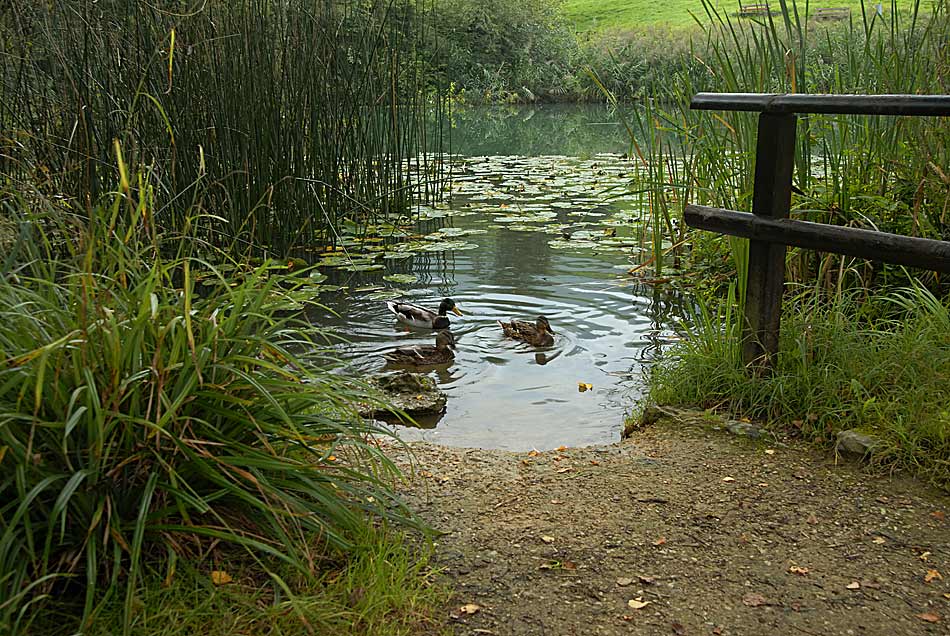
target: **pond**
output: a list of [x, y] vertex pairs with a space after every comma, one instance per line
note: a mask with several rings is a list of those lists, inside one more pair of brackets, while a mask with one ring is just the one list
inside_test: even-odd
[[[350, 342], [339, 347], [350, 371], [365, 375], [385, 369], [380, 353], [397, 346], [434, 343], [433, 332], [412, 330], [394, 321], [384, 299], [400, 297], [434, 309], [444, 297], [453, 298], [465, 315], [451, 318], [458, 345], [455, 362], [430, 372], [448, 396], [447, 410], [441, 418], [420, 422], [422, 428], [398, 427], [401, 437], [463, 446], [528, 450], [603, 443], [619, 439], [624, 417], [642, 394], [644, 371], [664, 346], [676, 339], [675, 325], [682, 314], [682, 299], [630, 277], [627, 270], [643, 260], [650, 245], [642, 227], [643, 202], [626, 188], [630, 164], [621, 156], [627, 145], [622, 128], [605, 108], [559, 106], [555, 108], [516, 108], [466, 112], [464, 134], [455, 134], [451, 198], [445, 205], [425, 209], [403, 251], [389, 249], [350, 271], [331, 270], [329, 283], [346, 286], [348, 291], [320, 298], [339, 316], [321, 316], [320, 322], [334, 328]], [[515, 319], [533, 320], [542, 313], [549, 319], [557, 337], [553, 346], [542, 350], [504, 338], [497, 321]], [[582, 393], [578, 383], [593, 385]]]

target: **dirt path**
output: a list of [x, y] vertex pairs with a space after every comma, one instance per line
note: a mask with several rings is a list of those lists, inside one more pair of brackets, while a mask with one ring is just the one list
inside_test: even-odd
[[[836, 465], [830, 457], [787, 441], [751, 442], [682, 418], [680, 422], [662, 421], [617, 445], [525, 454], [412, 444], [418, 476], [403, 491], [408, 501], [444, 535], [437, 541], [436, 558], [456, 593], [450, 613], [456, 635], [709, 634], [950, 634], [950, 527], [944, 513], [950, 514], [950, 499], [914, 481], [871, 477], [851, 465]], [[647, 604], [635, 610], [627, 601], [638, 600]]]

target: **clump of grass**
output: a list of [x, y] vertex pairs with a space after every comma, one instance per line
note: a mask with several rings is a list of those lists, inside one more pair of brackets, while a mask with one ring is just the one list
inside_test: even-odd
[[[408, 538], [386, 530], [371, 530], [359, 538], [345, 560], [328, 561], [318, 576], [306, 579], [277, 564], [268, 575], [259, 565], [234, 554], [218, 554], [204, 566], [181, 560], [171, 581], [163, 571], [147, 571], [136, 599], [132, 628], [136, 636], [230, 636], [237, 633], [270, 636], [297, 634], [362, 634], [368, 636], [395, 636], [444, 633], [441, 611], [447, 599], [447, 590], [433, 580], [436, 572], [428, 566], [431, 546], [410, 547]], [[123, 619], [121, 603], [107, 605], [94, 625], [85, 633], [89, 636], [107, 636], [120, 631]], [[54, 622], [45, 617], [36, 625], [46, 634], [59, 634]], [[229, 583], [215, 584], [210, 572], [228, 575]]]
[[[121, 605], [124, 633], [131, 633], [137, 595], [146, 566], [171, 568], [179, 556], [196, 558], [217, 544], [237, 546], [307, 577], [316, 577], [325, 554], [354, 547], [370, 517], [409, 522], [408, 513], [391, 496], [386, 484], [398, 472], [366, 436], [380, 432], [359, 418], [351, 404], [368, 398], [358, 384], [332, 372], [326, 334], [287, 310], [302, 279], [281, 275], [266, 263], [229, 281], [202, 256], [194, 240], [163, 234], [155, 220], [157, 205], [148, 178], [131, 176], [121, 163], [118, 193], [82, 218], [47, 203], [47, 218], [30, 216], [43, 199], [4, 195], [5, 213], [33, 225], [34, 240], [20, 241], [16, 257], [0, 274], [0, 633], [23, 634], [47, 602], [79, 597], [83, 600], [70, 629], [88, 629], [104, 606]], [[216, 284], [196, 286], [199, 275]]]
[[688, 335], [651, 374], [649, 399], [657, 403], [720, 409], [783, 426], [821, 444], [831, 446], [838, 431], [856, 428], [873, 434], [881, 440], [871, 459], [880, 468], [906, 470], [945, 488], [950, 488], [950, 345], [950, 312], [947, 305], [918, 283], [913, 286], [867, 299], [852, 293], [827, 302], [810, 297], [784, 315], [780, 351], [771, 374], [763, 377], [748, 373], [741, 363], [738, 343], [741, 320], [731, 309], [733, 303], [724, 303], [718, 311], [700, 310]]

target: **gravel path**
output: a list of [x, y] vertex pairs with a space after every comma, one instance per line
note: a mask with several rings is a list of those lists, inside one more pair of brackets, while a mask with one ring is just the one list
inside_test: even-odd
[[[950, 634], [949, 498], [913, 480], [877, 477], [789, 440], [754, 441], [711, 430], [707, 419], [681, 412], [615, 445], [526, 453], [454, 448], [414, 442], [415, 478], [402, 490], [406, 500], [443, 534], [436, 542], [436, 561], [456, 593], [448, 612], [455, 635], [707, 634]], [[408, 467], [408, 454], [392, 449], [399, 462]]]

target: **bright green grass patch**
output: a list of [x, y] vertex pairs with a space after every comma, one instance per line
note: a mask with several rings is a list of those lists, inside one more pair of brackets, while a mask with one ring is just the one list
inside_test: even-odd
[[[652, 0], [565, 0], [562, 6], [563, 15], [581, 32], [593, 32], [609, 30], [628, 30], [658, 25], [666, 25], [678, 27], [688, 27], [697, 25], [690, 12], [706, 23], [706, 14], [701, 0], [669, 0], [665, 2], [656, 2]], [[825, 0], [810, 3], [808, 11], [812, 12], [817, 8], [842, 7], [850, 8], [853, 19], [861, 21], [861, 0]], [[721, 13], [736, 16], [739, 8], [738, 0], [714, 0], [710, 3]], [[773, 12], [773, 19], [780, 19], [781, 6], [778, 0], [773, 0], [769, 3]], [[902, 0], [897, 5], [902, 8], [913, 6], [910, 0]], [[891, 2], [882, 2], [885, 16], [890, 12]], [[928, 11], [933, 2], [924, 2], [921, 9]], [[798, 4], [800, 13], [805, 13], [805, 2]], [[756, 4], [759, 0], [748, 0], [745, 4]], [[876, 3], [866, 3], [869, 10]], [[789, 2], [790, 11], [793, 5]]]
[[[131, 629], [136, 636], [231, 636], [235, 634], [265, 636], [320, 634], [358, 634], [366, 636], [407, 636], [415, 634], [436, 635], [445, 633], [443, 611], [448, 595], [447, 589], [434, 581], [436, 573], [429, 567], [430, 547], [411, 547], [404, 537], [390, 532], [370, 531], [345, 559], [321, 564], [323, 574], [310, 580], [274, 563], [259, 565], [242, 554], [215, 554], [201, 562], [179, 561], [170, 580], [165, 570], [149, 572], [136, 592]], [[84, 635], [107, 636], [121, 632], [123, 621], [122, 604], [114, 603], [106, 607]], [[34, 632], [55, 636], [67, 633], [53, 612], [34, 624]], [[223, 585], [213, 580], [212, 571], [218, 577], [225, 573], [231, 580]], [[274, 567], [279, 574], [266, 571]], [[59, 613], [69, 609], [60, 605]]]
[[871, 458], [877, 467], [906, 470], [947, 489], [950, 483], [950, 309], [924, 288], [917, 286], [870, 299], [849, 298], [825, 304], [812, 300], [784, 316], [780, 352], [770, 377], [751, 377], [739, 361], [738, 316], [728, 303], [716, 314], [701, 310], [688, 338], [654, 369], [650, 382], [650, 400], [660, 404], [697, 405], [764, 420], [800, 432], [805, 438], [831, 446], [838, 431], [856, 428], [874, 434], [880, 441]]

